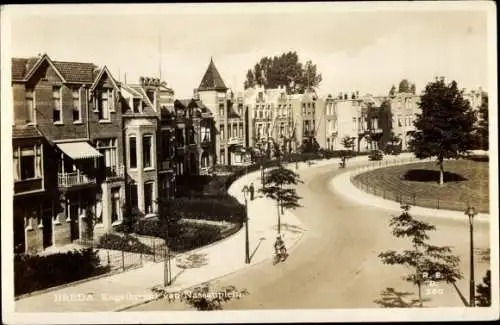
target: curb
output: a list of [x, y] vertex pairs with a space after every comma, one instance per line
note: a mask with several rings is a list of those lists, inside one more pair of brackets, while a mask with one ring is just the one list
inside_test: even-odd
[[[341, 194], [345, 198], [353, 202], [393, 212], [400, 212], [400, 204], [396, 201], [389, 200], [364, 191], [353, 184], [350, 176], [354, 174], [362, 174], [363, 172], [356, 173], [358, 170], [351, 170], [335, 176], [329, 183], [330, 190]], [[441, 219], [458, 220], [462, 221], [465, 220], [460, 211], [455, 210], [435, 209], [423, 207], [416, 205], [409, 205], [414, 208], [413, 213], [414, 215]], [[490, 214], [479, 213], [475, 218], [475, 221], [481, 223], [490, 223]], [[414, 161], [406, 161], [373, 168], [365, 171], [366, 172], [377, 169], [401, 165], [419, 163]], [[353, 189], [362, 193], [364, 200], [361, 200], [359, 196], [354, 195], [350, 193]], [[351, 191], [342, 190], [338, 184], [338, 183], [347, 184]]]
[[[271, 256], [253, 264], [251, 264], [246, 267], [231, 271], [228, 273], [200, 282], [178, 290], [171, 292], [173, 293], [185, 291], [196, 287], [200, 285], [200, 284], [212, 282], [228, 276], [233, 275], [239, 272], [253, 268], [262, 264], [265, 262], [269, 262], [272, 258]], [[119, 312], [124, 311], [155, 301], [162, 299], [157, 297], [158, 298], [153, 298], [136, 303], [132, 305], [127, 306], [118, 308], [111, 311], [112, 312]], [[297, 239], [287, 250], [287, 251], [291, 253], [297, 247], [303, 236], [306, 230], [304, 230]]]

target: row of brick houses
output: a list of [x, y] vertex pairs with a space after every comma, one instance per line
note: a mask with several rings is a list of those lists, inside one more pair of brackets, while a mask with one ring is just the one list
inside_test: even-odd
[[[236, 93], [226, 86], [212, 59], [198, 87], [194, 90], [192, 98], [176, 99], [174, 92], [161, 79], [141, 77], [137, 84], [118, 82], [106, 67], [99, 67], [91, 63], [54, 61], [45, 54], [35, 58], [12, 58], [13, 121], [14, 235], [16, 250], [22, 252], [37, 252], [49, 247], [63, 245], [79, 239], [87, 239], [111, 231], [123, 221], [125, 211], [135, 208], [147, 217], [158, 214], [157, 199], [175, 197], [177, 180], [185, 175], [207, 174], [214, 165], [236, 165], [249, 163], [248, 147], [270, 153], [273, 146], [279, 146], [284, 153], [293, 152], [314, 143], [325, 149], [336, 150], [344, 149], [342, 142], [343, 137], [355, 138], [356, 150], [365, 151], [380, 148], [395, 135], [399, 138], [402, 149], [406, 149], [418, 108], [419, 95], [402, 93], [391, 96], [359, 96], [358, 91], [322, 97], [311, 89], [302, 94], [287, 94], [285, 87], [270, 89], [258, 86]], [[464, 93], [476, 110], [481, 104], [482, 90]]]
[[[45, 54], [34, 58], [12, 58], [12, 81], [14, 118], [12, 138], [13, 148], [14, 205], [14, 239], [17, 252], [38, 252], [49, 247], [63, 245], [79, 239], [88, 239], [112, 231], [114, 226], [123, 222], [125, 208], [136, 208], [147, 217], [158, 213], [157, 198], [174, 197], [176, 189], [176, 177], [203, 173], [218, 161], [225, 162], [227, 158], [220, 158], [225, 152], [216, 150], [217, 125], [227, 128], [232, 120], [214, 114], [200, 99], [174, 100], [174, 92], [161, 80], [154, 78], [141, 78], [138, 84], [118, 83], [105, 66], [101, 68], [91, 63], [54, 61]], [[210, 83], [210, 75], [202, 81], [198, 94], [218, 92]], [[224, 137], [219, 143], [230, 144]], [[224, 111], [231, 104], [224, 101]], [[212, 61], [207, 72], [215, 68]]]

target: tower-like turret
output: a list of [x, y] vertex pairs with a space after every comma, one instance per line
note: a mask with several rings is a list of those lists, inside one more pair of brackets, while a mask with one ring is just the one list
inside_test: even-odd
[[225, 84], [213, 61], [212, 57], [207, 69], [201, 81], [197, 91], [199, 98], [204, 104], [208, 108], [210, 109], [215, 119], [217, 132], [218, 134], [216, 142], [216, 156], [219, 164], [228, 164], [228, 132], [227, 128], [228, 120], [228, 102], [227, 93], [228, 89]]

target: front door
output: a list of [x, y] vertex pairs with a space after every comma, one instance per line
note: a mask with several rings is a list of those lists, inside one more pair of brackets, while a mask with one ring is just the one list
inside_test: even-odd
[[72, 203], [70, 206], [69, 210], [70, 216], [70, 229], [71, 239], [72, 241], [78, 239], [79, 239], [79, 205], [76, 203]]

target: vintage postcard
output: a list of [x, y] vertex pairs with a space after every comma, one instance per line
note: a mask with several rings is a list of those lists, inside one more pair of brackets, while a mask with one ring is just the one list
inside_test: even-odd
[[495, 3], [487, 1], [403, 2], [370, 2], [51, 5], [1, 6], [2, 220], [2, 317], [7, 324], [288, 322], [489, 320], [499, 318], [497, 99], [497, 43]]

